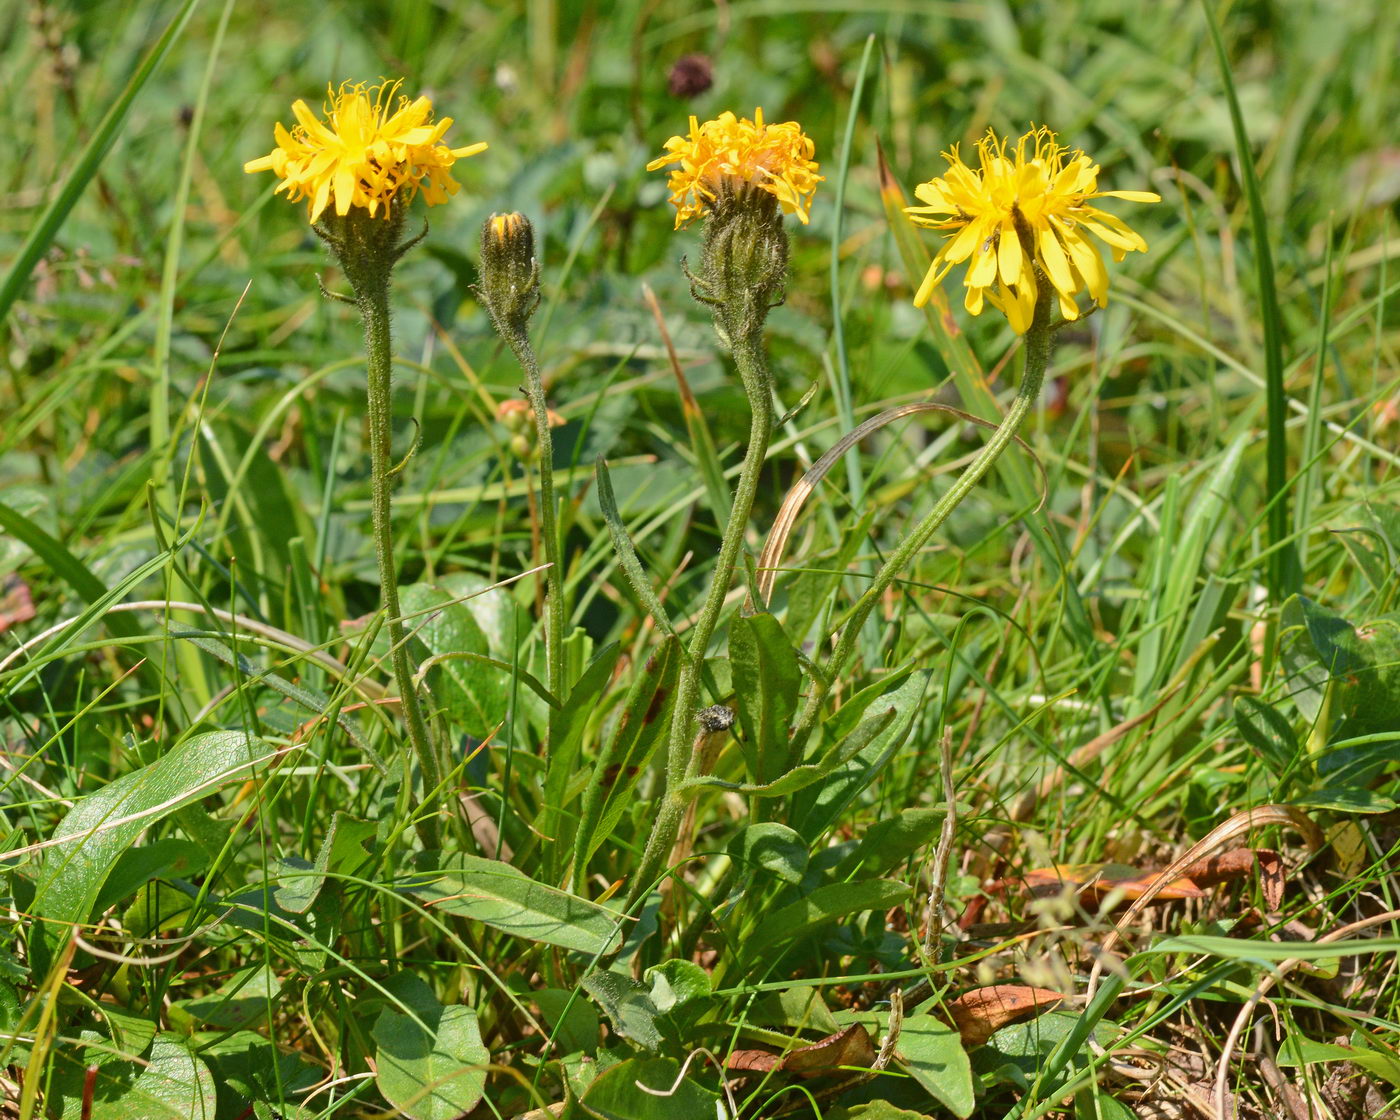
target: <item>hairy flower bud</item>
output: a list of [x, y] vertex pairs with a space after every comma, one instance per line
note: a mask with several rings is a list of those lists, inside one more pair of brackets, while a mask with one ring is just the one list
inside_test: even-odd
[[533, 226], [522, 213], [492, 214], [483, 225], [481, 239], [481, 263], [480, 282], [476, 290], [500, 333], [504, 335], [523, 331], [539, 302], [539, 268], [535, 257]]
[[760, 329], [771, 307], [783, 301], [788, 267], [789, 243], [777, 200], [771, 195], [740, 185], [724, 184], [705, 225], [700, 268], [695, 277], [697, 294], [709, 302], [727, 342]]

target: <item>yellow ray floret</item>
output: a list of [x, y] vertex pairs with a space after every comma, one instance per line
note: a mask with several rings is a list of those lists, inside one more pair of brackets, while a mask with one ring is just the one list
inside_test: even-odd
[[1158, 194], [1140, 191], [1098, 191], [1099, 166], [1081, 151], [1060, 146], [1054, 132], [1041, 126], [1024, 134], [1012, 149], [991, 130], [977, 145], [980, 167], [974, 171], [961, 160], [956, 145], [943, 155], [950, 165], [945, 175], [919, 185], [914, 192], [923, 205], [908, 207], [906, 212], [917, 224], [949, 232], [915, 296], [915, 306], [923, 306], [949, 270], [967, 261], [965, 307], [978, 315], [986, 302], [1004, 313], [1018, 335], [1030, 327], [1038, 295], [1036, 264], [1057, 293], [1061, 315], [1072, 320], [1080, 315], [1075, 296], [1084, 291], [1099, 308], [1107, 305], [1108, 275], [1090, 232], [1108, 245], [1116, 262], [1128, 251], [1147, 251], [1146, 241], [1118, 218], [1091, 205], [1090, 200], [1108, 196], [1139, 202], [1159, 202]]
[[814, 145], [795, 121], [765, 125], [761, 108], [755, 110], [754, 119], [738, 118], [729, 110], [702, 125], [691, 115], [689, 135], [671, 137], [665, 144], [666, 154], [648, 163], [647, 171], [678, 163], [669, 173], [670, 200], [677, 210], [676, 229], [710, 210], [723, 191], [756, 188], [776, 197], [784, 212], [796, 215], [805, 225], [809, 219], [812, 197], [822, 177], [817, 174], [819, 165], [813, 160]]
[[322, 122], [301, 99], [291, 106], [298, 123], [289, 131], [277, 122], [274, 131], [277, 147], [269, 155], [244, 163], [245, 172], [273, 171], [282, 181], [276, 189], [293, 202], [309, 198], [309, 220], [315, 222], [330, 204], [342, 218], [354, 207], [362, 207], [373, 217], [382, 209], [386, 218], [395, 199], [406, 205], [420, 191], [429, 206], [444, 202], [460, 188], [451, 173], [453, 162], [486, 149], [485, 142], [452, 149], [440, 143], [453, 118], [432, 119], [432, 102], [424, 95], [412, 101], [398, 95], [400, 81], [386, 81], [374, 86], [349, 82], [329, 91]]

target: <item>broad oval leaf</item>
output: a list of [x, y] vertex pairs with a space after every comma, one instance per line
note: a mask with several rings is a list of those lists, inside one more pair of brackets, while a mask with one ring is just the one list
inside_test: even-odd
[[372, 1031], [376, 1044], [377, 1084], [384, 1098], [412, 1120], [454, 1120], [476, 1106], [483, 1096], [490, 1056], [481, 1039], [475, 1010], [464, 1006], [442, 1007], [422, 1020], [387, 1008], [380, 1015]]
[[81, 1036], [87, 1047], [64, 1046], [56, 1051], [48, 1102], [51, 1111], [65, 1120], [77, 1120], [84, 1115], [83, 1104], [88, 1067], [98, 1065], [91, 1089], [89, 1120], [214, 1120], [216, 1113], [216, 1089], [214, 1080], [205, 1064], [193, 1055], [183, 1039], [171, 1034], [158, 1035], [144, 1056], [114, 1054], [112, 1043], [87, 1030]]
[[799, 883], [807, 868], [809, 857], [808, 846], [794, 830], [778, 822], [761, 822], [742, 829], [728, 844], [728, 853], [731, 859], [749, 874], [761, 869], [786, 882]]
[[957, 1030], [930, 1015], [911, 1015], [902, 1024], [896, 1048], [900, 1062], [921, 1086], [959, 1117], [969, 1117], [975, 1104], [971, 1065]]
[[766, 917], [743, 946], [744, 954], [753, 960], [766, 951], [797, 939], [847, 915], [874, 910], [884, 910], [900, 904], [911, 895], [911, 888], [905, 884], [884, 880], [868, 880], [860, 882], [832, 884], [819, 888], [803, 899], [780, 909]]
[[54, 831], [37, 877], [34, 910], [39, 919], [31, 945], [35, 952], [36, 973], [46, 969], [63, 926], [86, 922], [110, 872], [143, 831], [177, 810], [230, 784], [256, 776], [276, 755], [274, 748], [243, 732], [223, 731], [190, 737], [148, 766], [120, 777], [79, 801]]
[[525, 940], [549, 944], [597, 956], [611, 951], [620, 943], [623, 918], [620, 912], [534, 880], [507, 863], [470, 855], [429, 852], [418, 856], [414, 876], [399, 887], [433, 910], [460, 915]]
[[680, 1079], [680, 1063], [671, 1058], [627, 1059], [600, 1075], [587, 1091], [580, 1102], [585, 1113], [600, 1120], [715, 1120], [718, 1094], [699, 1085], [690, 1074]]
[[481, 660], [490, 657], [509, 663], [512, 655], [512, 612], [515, 606], [508, 593], [470, 573], [456, 573], [435, 584], [420, 583], [403, 588], [401, 595], [406, 626], [437, 660], [435, 667], [436, 695], [458, 730], [478, 738], [485, 738], [508, 715], [513, 687], [508, 670]]

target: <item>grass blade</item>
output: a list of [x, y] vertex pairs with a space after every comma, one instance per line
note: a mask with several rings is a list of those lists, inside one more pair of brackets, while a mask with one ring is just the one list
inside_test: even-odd
[[1262, 195], [1248, 137], [1224, 44], [1209, 0], [1201, 2], [1218, 61], [1233, 128], [1244, 194], [1249, 208], [1264, 341], [1266, 408], [1266, 493], [1269, 546], [1267, 581], [1273, 602], [1279, 603], [1301, 587], [1301, 574], [1295, 548], [1288, 542], [1291, 530], [1287, 499], [1286, 406], [1284, 386], [1282, 325], [1267, 222]]
[[6, 316], [37, 263], [44, 255], [76, 202], [96, 173], [101, 162], [116, 140], [134, 99], [150, 78], [185, 25], [198, 0], [186, 0], [185, 4], [147, 55], [121, 94], [108, 111], [73, 165], [73, 171], [27, 237], [0, 288], [0, 320]]

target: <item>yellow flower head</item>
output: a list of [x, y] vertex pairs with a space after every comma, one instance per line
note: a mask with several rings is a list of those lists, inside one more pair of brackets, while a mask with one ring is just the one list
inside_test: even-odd
[[452, 149], [439, 142], [452, 123], [451, 117], [432, 121], [432, 101], [424, 95], [412, 101], [397, 95], [401, 82], [385, 81], [375, 86], [348, 82], [329, 92], [325, 123], [316, 117], [304, 101], [298, 100], [291, 106], [298, 123], [290, 132], [277, 122], [274, 133], [278, 147], [268, 155], [245, 163], [244, 172], [272, 171], [282, 180], [276, 191], [285, 192], [291, 202], [309, 198], [309, 220], [314, 223], [333, 200], [336, 213], [343, 217], [354, 207], [361, 207], [374, 217], [382, 207], [387, 218], [396, 198], [406, 204], [420, 191], [429, 206], [444, 202], [460, 188], [450, 173], [453, 162], [486, 149], [485, 142]]
[[974, 170], [962, 162], [956, 146], [943, 155], [950, 165], [945, 175], [919, 185], [914, 193], [925, 205], [905, 208], [912, 220], [926, 227], [950, 231], [915, 296], [915, 306], [923, 306], [951, 267], [967, 261], [965, 307], [974, 315], [982, 313], [984, 301], [1003, 312], [1018, 335], [1030, 328], [1039, 292], [1034, 265], [1038, 264], [1057, 294], [1062, 315], [1071, 320], [1080, 316], [1075, 296], [1084, 291], [1100, 308], [1107, 304], [1108, 276], [1096, 246], [1084, 233], [1092, 233], [1107, 244], [1117, 262], [1129, 251], [1147, 251], [1146, 241], [1118, 218], [1089, 204], [1093, 198], [1114, 197], [1140, 202], [1160, 202], [1158, 194], [1140, 191], [1098, 191], [1098, 166], [1085, 153], [1060, 146], [1053, 132], [1043, 127], [1026, 132], [1012, 150], [990, 130], [977, 145], [980, 169]]
[[756, 108], [753, 120], [738, 118], [729, 110], [702, 125], [691, 115], [689, 136], [674, 136], [665, 143], [666, 154], [648, 163], [647, 170], [655, 170], [670, 164], [679, 164], [669, 172], [670, 201], [677, 207], [676, 229], [711, 210], [723, 191], [757, 188], [775, 197], [785, 213], [795, 214], [803, 224], [808, 223], [812, 198], [818, 183], [824, 181], [813, 158], [815, 146], [796, 122], [764, 125], [762, 110]]

